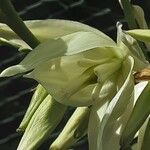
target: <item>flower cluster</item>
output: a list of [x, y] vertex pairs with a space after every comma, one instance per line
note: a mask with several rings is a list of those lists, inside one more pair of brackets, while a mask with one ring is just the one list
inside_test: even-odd
[[[30, 105], [18, 130], [19, 131], [24, 133], [17, 150], [35, 149], [38, 148], [43, 141], [48, 137], [62, 119], [67, 108], [69, 106], [77, 107], [75, 111], [58, 137], [50, 147], [50, 150], [59, 149], [67, 149], [74, 143], [82, 137], [88, 134], [89, 148], [91, 150], [119, 150], [120, 146], [128, 147], [138, 128], [148, 117], [150, 110], [148, 100], [148, 93], [150, 86], [148, 82], [144, 82], [140, 83], [135, 86], [134, 73], [145, 68], [149, 67], [149, 63], [145, 58], [143, 53], [136, 39], [140, 40], [145, 43], [150, 42], [150, 37], [149, 30], [136, 30], [122, 31], [122, 26], [119, 22], [117, 25], [118, 30], [117, 37], [117, 42], [114, 41], [109, 37], [100, 31], [87, 25], [76, 22], [64, 20], [50, 20], [25, 21], [25, 24], [40, 42], [38, 46], [33, 49], [20, 38], [5, 24], [0, 24], [0, 44], [11, 44], [19, 47], [19, 50], [27, 49], [31, 49], [27, 56], [18, 64], [5, 69], [0, 75], [2, 77], [7, 77], [22, 73], [23, 73], [23, 77], [35, 79], [39, 84], [32, 98]], [[143, 113], [141, 120], [137, 122], [137, 126], [134, 129], [134, 124], [137, 120], [135, 113], [140, 114], [138, 113]], [[147, 103], [148, 107], [145, 111], [141, 110]]]

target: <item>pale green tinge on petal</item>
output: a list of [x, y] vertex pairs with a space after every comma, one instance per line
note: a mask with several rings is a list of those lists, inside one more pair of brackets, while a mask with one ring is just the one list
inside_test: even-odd
[[[51, 59], [65, 55], [70, 55], [82, 52], [89, 50], [93, 48], [110, 46], [110, 43], [106, 41], [103, 42], [103, 41], [99, 39], [98, 35], [95, 34], [90, 32], [78, 32], [53, 40], [55, 39], [50, 39], [44, 42], [38, 46], [32, 51], [28, 54], [20, 64], [15, 67], [14, 65], [12, 71], [12, 67], [8, 68], [2, 72], [1, 76], [8, 76], [17, 74], [17, 72], [20, 73], [24, 71], [25, 72], [34, 69], [35, 67], [40, 65], [40, 64], [45, 62]], [[114, 55], [114, 53], [110, 51], [111, 52], [110, 55]], [[20, 67], [20, 71], [19, 69]]]
[[98, 81], [100, 83], [104, 82], [105, 80], [109, 78], [112, 74], [118, 71], [121, 66], [122, 63], [121, 60], [117, 59], [115, 59], [111, 61], [104, 64], [98, 66], [94, 68], [94, 72], [98, 78], [97, 82]]
[[[117, 92], [116, 79], [118, 74], [114, 73], [116, 74], [112, 75], [107, 81], [106, 80], [100, 92], [99, 93], [98, 98], [92, 106], [89, 120], [88, 133], [89, 149], [92, 150], [97, 150], [97, 147], [99, 147], [99, 143], [100, 141], [98, 139], [99, 133], [99, 129], [101, 121], [109, 104], [109, 103], [112, 98], [116, 93]], [[94, 122], [94, 126], [93, 128], [93, 124]]]
[[67, 50], [66, 55], [70, 55], [75, 54], [81, 52], [83, 52], [87, 50], [99, 47], [115, 47], [116, 45], [117, 44], [110, 42], [107, 38], [106, 40], [103, 36], [99, 36], [94, 33], [90, 32], [78, 32], [71, 34], [61, 37], [61, 39], [65, 41], [67, 46]]
[[117, 36], [117, 43], [121, 50], [122, 48], [127, 53], [133, 57], [135, 62], [134, 69], [136, 71], [144, 68], [148, 66], [149, 64], [147, 60], [146, 60], [144, 55], [137, 41], [132, 37], [128, 34], [123, 31], [122, 30], [122, 25], [120, 24], [118, 24], [117, 29], [118, 29]]
[[107, 109], [100, 125], [101, 127], [99, 133], [100, 131], [99, 137], [100, 143], [99, 148], [103, 150], [103, 149], [106, 150], [115, 149], [113, 150], [119, 149], [119, 142], [122, 130], [124, 128], [124, 124], [126, 123], [129, 116], [131, 112], [131, 110], [133, 106], [133, 95], [134, 83], [132, 75], [132, 71], [134, 63], [134, 61], [132, 57], [128, 57], [124, 62], [122, 66], [121, 75], [121, 79], [123, 83], [120, 89], [113, 99], [111, 100]]
[[[51, 39], [47, 37], [48, 40], [41, 44], [31, 52], [25, 58], [19, 65], [15, 67], [13, 65], [13, 71], [11, 67], [4, 71], [1, 76], [10, 76], [14, 75], [18, 73], [25, 72], [34, 69], [35, 66], [37, 66], [44, 61], [46, 61], [50, 59], [65, 55], [71, 55], [98, 47], [115, 47], [116, 45], [114, 41], [110, 38], [101, 32], [93, 28], [86, 25], [81, 24], [80, 28], [80, 23], [67, 21], [58, 20], [53, 20], [52, 26], [53, 25], [55, 24], [55, 21], [60, 25], [62, 24], [66, 30], [65, 29], [62, 35], [60, 32], [61, 36], [56, 36], [55, 38], [57, 39]], [[1, 37], [14, 40], [16, 36], [6, 25], [2, 24], [0, 24], [0, 37]], [[47, 20], [44, 24], [40, 21], [34, 22], [34, 21], [29, 23], [29, 29], [30, 27], [34, 29], [34, 27], [38, 29], [39, 25], [36, 23], [41, 23], [46, 28], [45, 23], [46, 25]], [[55, 34], [59, 33], [57, 30]], [[78, 30], [82, 32], [77, 32]], [[51, 27], [50, 25], [48, 29]], [[56, 30], [56, 26], [54, 26]]]
[[49, 61], [46, 63], [36, 68], [28, 75], [26, 75], [26, 77], [30, 77], [36, 80], [43, 85], [46, 89], [55, 99], [61, 103], [72, 105], [82, 105], [86, 103], [87, 104], [91, 103], [91, 99], [89, 103], [89, 97], [86, 101], [82, 101], [82, 97], [79, 97], [81, 96], [71, 99], [70, 97], [74, 94], [80, 89], [91, 83], [92, 84], [96, 83], [96, 79], [97, 79], [92, 72], [92, 68], [88, 70], [88, 67], [83, 67], [78, 65], [78, 63], [82, 57], [80, 56], [72, 55], [74, 56], [65, 56], [59, 59], [57, 59], [53, 61]]
[[134, 136], [137, 131], [142, 125], [145, 121], [148, 116], [149, 116], [150, 112], [150, 104], [149, 99], [150, 93], [149, 95], [150, 91], [150, 83], [144, 83], [147, 84], [146, 86], [139, 97], [137, 101], [130, 117], [124, 130], [121, 138], [121, 142], [120, 142], [122, 146], [128, 146], [131, 142]]
[[[112, 49], [108, 48], [96, 48], [98, 49], [94, 49], [77, 54], [69, 56], [63, 56], [63, 57], [51, 60], [44, 63], [35, 68], [30, 74], [26, 75], [26, 77], [32, 78], [36, 80], [43, 85], [50, 94], [58, 101], [65, 104], [75, 106], [85, 106], [90, 105], [93, 103], [92, 92], [94, 89], [96, 85], [97, 81], [97, 77], [94, 73], [94, 68], [99, 65], [104, 65], [102, 64], [109, 62], [107, 61], [113, 62], [116, 57]], [[120, 65], [120, 61], [116, 61], [118, 62], [114, 64], [116, 65]], [[105, 79], [104, 75], [106, 74], [101, 74], [101, 78]], [[106, 70], [103, 70], [103, 73], [105, 73]], [[113, 68], [107, 68], [108, 70]], [[113, 73], [112, 71], [110, 75]]]
[[67, 107], [57, 102], [54, 99], [53, 100], [49, 94], [43, 101], [38, 108], [32, 117], [29, 123], [21, 140], [17, 149], [18, 150], [26, 150], [26, 149], [30, 150], [37, 149], [44, 141], [44, 140], [48, 138], [51, 133], [56, 127], [63, 117]]
[[[130, 58], [127, 58], [123, 64], [120, 74], [121, 75], [120, 78], [118, 81], [119, 87], [121, 87], [117, 94], [116, 94], [114, 98], [112, 97], [114, 96], [110, 97], [109, 98], [110, 103], [107, 103], [104, 105], [105, 107], [102, 114], [100, 113], [96, 120], [99, 120], [98, 129], [99, 130], [94, 131], [97, 136], [96, 140], [94, 137], [93, 137], [96, 142], [96, 143], [93, 143], [90, 144], [91, 146], [90, 150], [92, 150], [94, 146], [94, 149], [97, 150], [101, 149], [102, 150], [106, 150], [115, 149], [113, 150], [119, 149], [119, 145], [120, 133], [122, 129], [122, 124], [127, 120], [129, 113], [128, 115], [129, 112], [125, 111], [130, 108], [131, 108], [132, 104], [131, 104], [133, 92], [134, 83], [133, 82], [132, 71], [134, 63], [133, 58], [129, 57]], [[100, 110], [104, 107], [99, 107], [99, 111]], [[123, 80], [121, 83], [120, 82], [121, 79], [122, 81]], [[115, 91], [114, 95], [116, 93]], [[90, 134], [89, 137], [90, 139]], [[96, 144], [96, 148], [95, 145], [95, 144]]]
[[19, 64], [20, 65], [13, 66], [8, 68], [1, 73], [1, 77], [4, 76], [10, 76], [29, 71], [33, 69], [37, 66], [44, 61], [61, 56], [65, 53], [66, 49], [66, 47], [65, 42], [60, 39], [54, 40], [51, 39], [43, 43], [38, 46], [25, 57]]
[[145, 42], [150, 42], [150, 30], [148, 29], [133, 29], [135, 30], [131, 30], [125, 31], [134, 38], [140, 41]]
[[[49, 19], [45, 20], [39, 20], [29, 21], [25, 21], [25, 23], [27, 26], [35, 36], [36, 37], [42, 42], [50, 38], [59, 38], [66, 35], [74, 33], [79, 31], [92, 32], [98, 35], [104, 39], [109, 41], [110, 43], [114, 44], [114, 41], [106, 35], [100, 31], [94, 28], [84, 24], [77, 22], [65, 20]], [[4, 37], [3, 38], [14, 42], [15, 43], [21, 44], [24, 47], [28, 48], [29, 46], [18, 37], [8, 26], [4, 24], [0, 24], [0, 37]]]
[[122, 25], [120, 24], [118, 24], [117, 29], [117, 43], [120, 47], [124, 46], [122, 44], [123, 42], [128, 49], [129, 49], [133, 56], [138, 57], [136, 58], [140, 59], [145, 62], [146, 61], [143, 53], [142, 50], [139, 45], [137, 41], [129, 35], [130, 34], [124, 33], [126, 32], [122, 30]]
[[86, 107], [78, 107], [74, 112], [70, 119], [69, 119], [67, 123], [60, 134], [59, 135], [56, 139], [51, 145], [49, 150], [67, 150], [80, 139], [87, 134], [87, 130], [89, 118], [90, 112], [90, 108]]
[[33, 69], [37, 66], [46, 61], [54, 58], [59, 57], [65, 54], [67, 49], [67, 45], [66, 44], [63, 40], [59, 39], [56, 40], [50, 39], [40, 44], [25, 57], [20, 63], [20, 65], [25, 66], [25, 67], [27, 71]]
[[131, 39], [128, 35], [128, 39], [129, 40], [125, 39], [124, 40], [120, 46], [122, 49], [126, 49], [128, 51], [128, 55], [132, 56], [134, 59], [134, 63], [135, 61], [134, 66], [134, 71], [138, 71], [145, 68], [149, 66], [149, 62], [146, 60], [142, 51], [136, 40], [132, 42], [133, 38], [131, 36]]

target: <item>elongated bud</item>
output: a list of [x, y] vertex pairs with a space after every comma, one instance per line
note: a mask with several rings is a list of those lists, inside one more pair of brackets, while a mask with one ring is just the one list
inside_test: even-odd
[[129, 30], [126, 32], [134, 38], [140, 41], [145, 42], [150, 42], [150, 29], [136, 29], [132, 30]]
[[138, 130], [142, 125], [143, 124], [150, 113], [150, 100], [149, 102], [150, 94], [150, 83], [148, 83], [146, 87], [144, 89], [142, 93], [139, 97], [136, 103], [132, 113], [130, 117], [122, 134], [120, 143], [122, 147], [127, 147], [131, 142], [134, 137], [134, 136]]
[[67, 150], [78, 140], [83, 137], [87, 133], [88, 121], [89, 121], [90, 109], [87, 107], [78, 107], [73, 114], [62, 131], [56, 140], [51, 145], [49, 150]]
[[143, 9], [139, 6], [137, 5], [133, 5], [133, 12], [136, 20], [138, 24], [139, 28], [144, 29], [148, 28], [148, 26], [146, 22], [144, 13]]
[[44, 88], [39, 84], [36, 89], [35, 93], [33, 95], [29, 106], [23, 119], [18, 129], [16, 130], [19, 132], [24, 132], [26, 128], [29, 123], [29, 122], [37, 109], [38, 109], [39, 106], [48, 94]]
[[51, 133], [55, 128], [61, 120], [63, 117], [67, 107], [57, 102], [49, 95], [43, 100], [43, 101], [38, 108], [32, 117], [27, 127], [23, 136], [17, 149], [18, 150], [34, 150], [38, 148], [43, 142], [46, 138], [48, 138]]

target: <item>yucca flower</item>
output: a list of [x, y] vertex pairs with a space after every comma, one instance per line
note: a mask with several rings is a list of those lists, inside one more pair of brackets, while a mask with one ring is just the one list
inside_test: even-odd
[[[82, 106], [92, 106], [90, 115], [88, 131], [89, 144], [90, 150], [96, 150], [119, 149], [119, 142], [122, 131], [132, 111], [134, 103], [134, 82], [133, 73], [141, 69], [145, 68], [150, 65], [146, 60], [137, 42], [130, 36], [121, 30], [121, 25], [118, 25], [118, 38], [116, 43], [106, 35], [96, 29], [83, 24], [71, 21], [57, 20], [47, 20], [43, 21], [29, 21], [25, 22], [27, 26], [42, 43], [33, 50], [17, 65], [8, 68], [1, 73], [1, 77], [14, 75], [20, 73], [30, 72], [23, 77], [28, 77], [37, 80], [56, 101], [63, 104], [77, 107]], [[22, 41], [19, 37], [4, 24], [0, 24], [0, 37], [26, 48], [30, 48], [27, 44]]]
[[[138, 57], [133, 55], [131, 51], [126, 47], [121, 43], [116, 44], [113, 40], [99, 31], [83, 24], [66, 21], [51, 20], [49, 21], [32, 21], [26, 23], [29, 28], [35, 32], [36, 37], [43, 42], [27, 55], [25, 59], [17, 65], [12, 67], [8, 68], [1, 73], [1, 76], [9, 76], [24, 72], [31, 71], [31, 72], [25, 76], [32, 78], [36, 80], [43, 85], [46, 89], [55, 99], [61, 103], [74, 106], [84, 106], [91, 105], [95, 101], [92, 95], [95, 95], [101, 88], [104, 83], [114, 72], [117, 73], [122, 66], [123, 62], [129, 61], [130, 60], [133, 64], [131, 56], [135, 60], [135, 67], [138, 67], [138, 69], [146, 67], [147, 63], [143, 58], [142, 62]], [[1, 37], [21, 44], [22, 41], [14, 35], [12, 31], [4, 25], [1, 25]], [[58, 31], [56, 26], [63, 26], [62, 32], [60, 27]], [[47, 33], [44, 38], [44, 32]], [[38, 28], [39, 23], [41, 26]]]

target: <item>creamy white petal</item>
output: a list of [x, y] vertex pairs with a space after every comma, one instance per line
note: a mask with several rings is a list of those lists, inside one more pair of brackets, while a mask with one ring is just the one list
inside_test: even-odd
[[[27, 26], [35, 36], [36, 37], [42, 42], [50, 38], [57, 38], [70, 34], [74, 33], [79, 31], [92, 32], [98, 35], [104, 39], [109, 41], [110, 43], [114, 44], [114, 41], [106, 35], [104, 34], [100, 31], [94, 28], [84, 24], [78, 22], [65, 20], [52, 19], [49, 19], [45, 20], [39, 20], [25, 21], [25, 23]], [[29, 48], [29, 46], [18, 37], [7, 25], [0, 23], [0, 37], [2, 37], [15, 43], [20, 44], [24, 47]]]
[[99, 136], [100, 124], [102, 120], [110, 101], [114, 95], [115, 95], [117, 91], [116, 80], [117, 76], [115, 75], [117, 74], [113, 75], [112, 74], [111, 78], [106, 81], [105, 81], [104, 85], [101, 90], [99, 94], [99, 96], [97, 100], [92, 106], [91, 109], [90, 118], [89, 120], [88, 133], [89, 149], [92, 150], [97, 150], [97, 149], [99, 146], [100, 142], [98, 138], [99, 138]]
[[[42, 43], [38, 46], [26, 56], [23, 60], [19, 65], [20, 67], [25, 69], [24, 73], [25, 72], [34, 69], [35, 67], [40, 65], [40, 64], [45, 62], [53, 58], [54, 58], [66, 55], [71, 55], [89, 50], [94, 48], [110, 46], [108, 42], [104, 40], [99, 38], [99, 36], [91, 32], [78, 32], [56, 39], [50, 39]], [[10, 70], [12, 70], [11, 67], [6, 70], [3, 71], [5, 72], [2, 72], [1, 76], [9, 76], [14, 75], [21, 72], [23, 70], [19, 70], [19, 67], [17, 66], [16, 70], [14, 65], [13, 68], [13, 75]], [[115, 47], [113, 51], [111, 50], [109, 51], [111, 56], [114, 55]], [[7, 73], [8, 71], [8, 75]]]
[[[122, 70], [121, 73], [122, 77], [121, 78], [123, 84], [118, 92], [115, 96], [110, 102], [107, 108], [104, 112], [103, 118], [101, 115], [100, 113], [99, 118], [102, 118], [100, 121], [99, 123], [99, 127], [97, 131], [98, 138], [97, 139], [97, 148], [96, 146], [95, 150], [110, 150], [110, 148], [116, 150], [116, 148], [119, 148], [119, 140], [120, 136], [121, 135], [117, 134], [117, 130], [120, 130], [123, 118], [121, 122], [119, 119], [123, 114], [128, 106], [129, 106], [128, 104], [132, 101], [133, 89], [134, 85], [133, 82], [132, 73], [133, 65], [134, 63], [133, 58], [129, 57], [123, 64]], [[100, 110], [102, 109], [100, 108], [99, 108]], [[119, 133], [121, 132], [119, 131], [118, 131]]]

